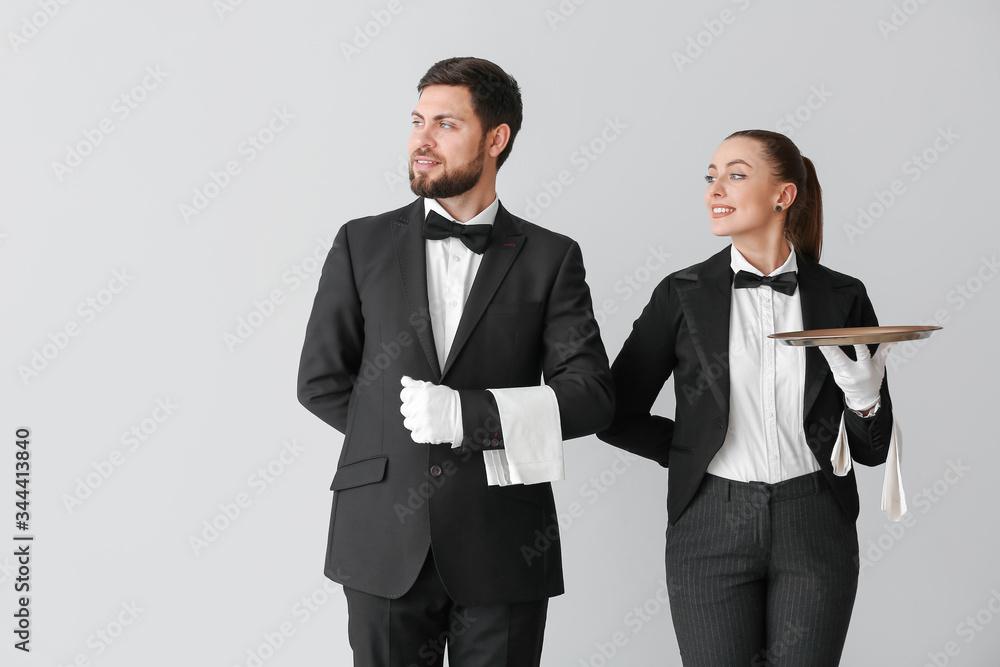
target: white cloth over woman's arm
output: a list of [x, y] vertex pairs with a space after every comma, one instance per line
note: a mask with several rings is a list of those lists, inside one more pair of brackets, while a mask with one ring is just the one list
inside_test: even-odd
[[[902, 439], [898, 419], [893, 414], [893, 422], [883, 481], [881, 508], [892, 521], [899, 521], [907, 511], [906, 499], [901, 474], [901, 449]], [[839, 432], [831, 457], [834, 475], [845, 476], [852, 468], [852, 462], [845, 425], [845, 416], [842, 416]]]

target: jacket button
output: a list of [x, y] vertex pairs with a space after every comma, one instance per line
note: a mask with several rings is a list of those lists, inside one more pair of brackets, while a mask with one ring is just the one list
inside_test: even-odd
[[483, 446], [485, 447], [489, 447], [490, 445], [490, 441], [491, 440], [487, 439], [483, 441]]
[[430, 474], [435, 477], [439, 477], [442, 473], [442, 469], [439, 465], [435, 465], [430, 468]]
[[491, 443], [492, 446], [496, 447], [500, 444], [499, 440], [495, 439], [494, 438]]

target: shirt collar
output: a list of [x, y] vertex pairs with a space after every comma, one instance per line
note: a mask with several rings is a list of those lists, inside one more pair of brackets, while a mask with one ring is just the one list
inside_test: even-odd
[[[763, 273], [747, 261], [733, 244], [731, 247], [731, 267], [734, 274], [741, 270], [749, 272], [762, 277]], [[789, 256], [783, 264], [768, 275], [773, 276], [788, 272], [797, 272], [797, 266], [795, 249], [791, 244], [787, 244], [790, 250]]]
[[431, 211], [435, 211], [446, 219], [463, 225], [478, 224], [486, 224], [490, 225], [494, 224], [499, 207], [499, 201], [495, 194], [491, 204], [473, 218], [468, 221], [463, 223], [454, 220], [452, 216], [434, 199], [428, 198], [424, 198], [424, 218]]

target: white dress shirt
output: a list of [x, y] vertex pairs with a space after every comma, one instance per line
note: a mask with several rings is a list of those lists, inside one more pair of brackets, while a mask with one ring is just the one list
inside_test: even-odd
[[[765, 286], [753, 288], [732, 288], [729, 340], [730, 411], [729, 428], [724, 443], [708, 467], [707, 473], [737, 481], [775, 483], [820, 470], [818, 463], [808, 445], [803, 428], [803, 398], [805, 378], [805, 347], [781, 345], [766, 336], [779, 332], [803, 330], [800, 289], [788, 296]], [[731, 246], [731, 266], [734, 274], [742, 270], [759, 276], [764, 275]], [[796, 257], [793, 249], [786, 262], [769, 275], [797, 271]]]
[[[497, 403], [505, 449], [483, 451], [489, 485], [528, 484], [564, 479], [563, 453], [559, 409], [554, 391], [545, 384], [533, 387], [490, 389]], [[428, 296], [431, 323], [439, 364], [444, 367], [483, 256], [470, 250], [459, 238], [450, 237], [442, 240], [425, 240]], [[491, 204], [472, 219], [462, 224], [493, 224], [499, 207], [499, 200], [495, 197]], [[449, 220], [457, 222], [436, 200], [424, 198], [425, 217], [431, 209]], [[460, 429], [452, 446], [459, 446], [464, 436]], [[459, 405], [459, 426], [463, 422]]]

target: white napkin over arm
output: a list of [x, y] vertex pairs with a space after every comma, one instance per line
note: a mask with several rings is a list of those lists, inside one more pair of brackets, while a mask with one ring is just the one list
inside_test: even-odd
[[[881, 508], [892, 521], [898, 521], [907, 512], [907, 508], [901, 473], [901, 449], [902, 439], [898, 418], [893, 413], [893, 421], [883, 481]], [[853, 466], [845, 424], [845, 416], [842, 416], [838, 436], [833, 448], [831, 459], [834, 474], [838, 476], [846, 476]]]
[[558, 401], [554, 391], [547, 384], [529, 387], [490, 389], [498, 408], [505, 449], [483, 450], [488, 485], [532, 484], [565, 479], [563, 456], [563, 446]]

